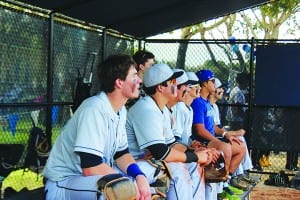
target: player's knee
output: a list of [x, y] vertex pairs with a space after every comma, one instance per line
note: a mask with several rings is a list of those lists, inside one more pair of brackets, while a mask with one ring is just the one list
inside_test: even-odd
[[236, 145], [236, 149], [237, 153], [241, 155], [242, 156], [244, 156], [246, 153], [247, 149], [245, 143], [241, 143], [238, 145]]
[[232, 148], [230, 144], [223, 142], [221, 142], [220, 149], [220, 150], [224, 152], [225, 156], [231, 157], [232, 155]]

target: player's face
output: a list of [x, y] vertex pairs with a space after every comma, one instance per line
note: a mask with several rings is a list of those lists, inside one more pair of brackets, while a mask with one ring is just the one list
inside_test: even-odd
[[200, 97], [200, 92], [201, 88], [200, 84], [195, 84], [197, 85], [190, 85], [189, 88], [189, 95], [194, 98]]
[[213, 80], [208, 80], [207, 83], [207, 89], [210, 94], [213, 94], [215, 91], [215, 79], [211, 79]]
[[123, 89], [123, 94], [128, 98], [137, 98], [139, 95], [139, 91], [140, 83], [142, 82], [140, 78], [137, 76], [137, 72], [133, 64], [129, 69], [128, 74], [124, 82]]
[[176, 79], [172, 79], [172, 80], [167, 81], [167, 88], [166, 86], [164, 92], [166, 96], [167, 96], [169, 100], [173, 99], [177, 97], [177, 86]]
[[184, 100], [184, 96], [188, 93], [186, 92], [189, 92], [189, 87], [186, 86], [188, 85], [182, 85], [178, 88], [177, 86], [177, 99], [178, 101], [182, 101]]
[[214, 95], [217, 100], [221, 100], [223, 98], [224, 90], [223, 88], [218, 88], [215, 90], [215, 94]]
[[143, 70], [145, 70], [151, 67], [154, 63], [154, 59], [147, 59], [147, 62], [145, 62], [144, 67], [145, 69]]
[[154, 63], [154, 59], [147, 59], [147, 60], [144, 64], [140, 64], [139, 69], [144, 73], [146, 69], [150, 68]]

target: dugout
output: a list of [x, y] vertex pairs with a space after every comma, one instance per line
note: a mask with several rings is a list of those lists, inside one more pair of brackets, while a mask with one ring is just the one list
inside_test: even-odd
[[[26, 146], [28, 135], [33, 123], [45, 130], [49, 141], [53, 142], [63, 126], [70, 117], [70, 108], [73, 104], [74, 89], [79, 71], [83, 80], [89, 80], [91, 72], [95, 75], [96, 65], [108, 55], [112, 53], [125, 53], [132, 54], [137, 48], [144, 48], [154, 53], [158, 62], [165, 62], [174, 67], [183, 68], [190, 71], [196, 71], [202, 68], [211, 68], [227, 86], [228, 92], [234, 84], [236, 76], [241, 72], [246, 72], [250, 74], [249, 83], [248, 104], [242, 105], [229, 104], [225, 101], [220, 103], [221, 111], [225, 113], [228, 107], [242, 107], [248, 110], [246, 121], [249, 145], [252, 148], [280, 151], [300, 151], [297, 142], [297, 136], [288, 137], [290, 143], [286, 142], [282, 146], [282, 139], [277, 139], [271, 144], [261, 144], [257, 142], [260, 138], [257, 130], [261, 129], [260, 121], [270, 112], [276, 108], [285, 110], [285, 118], [291, 117], [288, 127], [293, 127], [285, 135], [297, 133], [297, 124], [299, 113], [299, 104], [283, 104], [263, 102], [256, 98], [256, 86], [269, 80], [272, 75], [262, 76], [261, 82], [256, 82], [256, 68], [260, 55], [260, 48], [265, 48], [265, 44], [272, 41], [258, 40], [210, 40], [206, 41], [194, 40], [147, 40], [146, 37], [203, 21], [268, 2], [264, 0], [232, 1], [231, 3], [216, 1], [185, 1], [181, 0], [163, 1], [151, 1], [146, 6], [139, 1], [135, 0], [129, 5], [127, 1], [101, 1], [65, 0], [43, 1], [23, 0], [19, 1], [7, 0], [0, 1], [1, 27], [0, 47], [1, 51], [0, 90], [0, 130], [1, 144], [21, 144]], [[98, 90], [96, 76], [91, 76], [91, 94], [95, 94]], [[299, 48], [299, 41], [281, 41], [276, 41], [283, 46], [290, 43]], [[278, 81], [276, 79], [269, 82], [271, 86], [275, 86]], [[294, 76], [294, 86], [300, 86]], [[262, 98], [269, 96], [261, 90]], [[282, 55], [275, 55], [282, 60], [286, 60]], [[266, 68], [267, 72], [273, 72], [273, 68]], [[295, 95], [297, 88], [292, 87]], [[280, 169], [274, 167], [271, 172]], [[179, 15], [186, 10], [190, 11]]]

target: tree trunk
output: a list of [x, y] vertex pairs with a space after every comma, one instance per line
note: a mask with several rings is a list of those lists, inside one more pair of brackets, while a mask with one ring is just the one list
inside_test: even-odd
[[185, 69], [185, 64], [186, 54], [188, 46], [188, 42], [183, 42], [179, 44], [179, 47], [177, 55], [176, 68], [181, 69]]

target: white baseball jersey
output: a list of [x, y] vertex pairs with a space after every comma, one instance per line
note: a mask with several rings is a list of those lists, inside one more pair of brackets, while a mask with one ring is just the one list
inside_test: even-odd
[[165, 144], [169, 144], [175, 141], [175, 139], [170, 128], [170, 124], [164, 120], [164, 115], [165, 111], [163, 112], [159, 109], [157, 105], [154, 101], [149, 95], [138, 100], [128, 111], [126, 126], [129, 148], [130, 151], [135, 158], [140, 158], [144, 156], [147, 147], [151, 145], [161, 143]]
[[121, 108], [118, 114], [113, 111], [107, 96], [103, 91], [99, 95], [91, 97], [85, 100], [65, 126], [56, 141], [52, 149], [46, 165], [44, 169], [43, 174], [46, 178], [52, 181], [59, 181], [71, 176], [82, 175], [82, 170], [80, 164], [80, 156], [75, 152], [83, 152], [93, 154], [102, 157], [103, 161], [112, 167], [114, 162], [113, 157], [117, 151], [125, 150], [128, 146], [125, 126], [126, 120], [126, 111], [125, 107]]
[[217, 125], [221, 125], [220, 116], [219, 108], [218, 107], [216, 103], [215, 103], [211, 106], [213, 106], [214, 114], [214, 123]]
[[172, 108], [176, 123], [176, 129], [175, 136], [179, 137], [181, 142], [186, 145], [189, 145], [189, 139], [192, 133], [193, 112], [193, 110], [191, 107], [187, 105], [183, 102], [177, 102]]
[[[169, 144], [175, 142], [175, 138], [172, 132], [170, 113], [166, 107], [161, 111], [155, 102], [149, 95], [138, 100], [128, 111], [126, 126], [128, 140], [129, 150], [133, 154], [136, 159], [143, 157], [147, 147], [151, 145], [160, 143]], [[201, 200], [205, 198], [205, 188], [200, 183], [201, 179], [197, 163], [182, 163], [172, 162], [168, 164], [172, 172], [172, 178], [170, 188], [167, 195], [167, 200], [180, 199], [193, 199]], [[143, 165], [142, 169], [150, 183], [152, 182], [153, 175], [156, 169], [152, 166]], [[145, 161], [136, 161], [140, 166]]]

